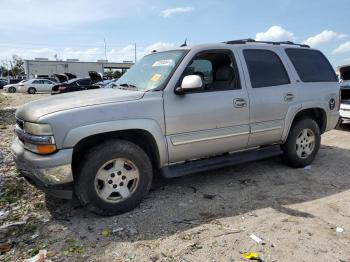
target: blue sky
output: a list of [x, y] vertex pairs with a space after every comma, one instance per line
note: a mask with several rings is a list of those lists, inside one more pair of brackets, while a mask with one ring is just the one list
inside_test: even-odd
[[278, 0], [248, 0], [244, 1], [232, 0], [213, 1], [207, 0], [184, 1], [136, 0], [121, 1], [103, 0], [1, 0], [0, 7], [0, 64], [13, 54], [17, 54], [24, 58], [45, 57], [53, 58], [56, 53], [60, 59], [75, 58], [86, 61], [90, 60], [105, 59], [104, 38], [107, 44], [107, 58], [111, 61], [133, 60], [133, 44], [137, 43], [138, 58], [154, 49], [160, 50], [180, 45], [187, 36], [189, 44], [216, 42], [249, 37], [262, 40], [292, 40], [299, 43], [305, 42], [325, 53], [333, 65], [350, 64], [350, 30], [348, 24], [348, 12], [349, 0], [326, 1]]

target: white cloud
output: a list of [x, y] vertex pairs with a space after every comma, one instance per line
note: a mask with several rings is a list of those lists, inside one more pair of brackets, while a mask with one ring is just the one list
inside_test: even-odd
[[329, 42], [336, 39], [340, 39], [346, 37], [346, 36], [347, 35], [343, 34], [329, 30], [325, 30], [321, 32], [321, 33], [314, 36], [310, 37], [303, 42], [305, 44], [312, 46], [316, 46], [323, 43]]
[[[145, 10], [144, 6], [145, 4], [142, 0], [124, 1], [122, 4], [120, 1], [100, 0], [99, 1], [93, 0], [62, 0], [58, 1], [36, 0], [1, 0], [0, 17], [0, 28], [5, 29], [29, 28], [31, 31], [35, 28], [47, 28], [51, 30], [58, 28], [71, 29], [77, 26], [84, 25], [100, 21], [104, 21], [110, 19], [118, 17], [130, 16], [136, 13], [141, 13], [140, 9]], [[133, 13], [129, 10], [135, 6], [140, 8], [133, 9]]]
[[[59, 59], [78, 59], [81, 61], [96, 61], [100, 59], [105, 59], [104, 48], [94, 47], [83, 49], [76, 49], [68, 47], [66, 48], [32, 48], [28, 49], [18, 48], [0, 48], [0, 62], [6, 63], [5, 59], [9, 59], [14, 54], [18, 55], [24, 59], [45, 58], [54, 59], [55, 54], [57, 54]], [[134, 45], [128, 45], [122, 48], [112, 48], [107, 51], [107, 57], [109, 61], [117, 62], [126, 61], [134, 61]], [[154, 50], [161, 51], [175, 47], [173, 43], [158, 42], [144, 47], [137, 48], [137, 58], [139, 59], [145, 55], [150, 53]]]
[[346, 42], [342, 44], [332, 51], [333, 54], [340, 54], [348, 52], [350, 52], [350, 41], [349, 41], [347, 42]]
[[255, 40], [260, 41], [277, 41], [275, 42], [282, 41], [295, 41], [295, 38], [293, 33], [286, 30], [280, 26], [275, 25], [275, 26], [270, 27], [266, 32], [260, 32], [256, 34]]
[[177, 8], [172, 8], [166, 9], [161, 11], [162, 16], [166, 18], [169, 17], [173, 16], [174, 14], [183, 13], [191, 12], [195, 10], [193, 7], [179, 7]]

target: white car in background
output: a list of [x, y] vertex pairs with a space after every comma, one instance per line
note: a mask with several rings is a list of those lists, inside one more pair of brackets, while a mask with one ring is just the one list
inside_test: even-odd
[[5, 92], [12, 93], [16, 93], [18, 91], [19, 85], [20, 85], [26, 82], [28, 80], [23, 80], [19, 82], [14, 84], [8, 84], [3, 87], [3, 89]]
[[47, 79], [31, 79], [18, 85], [18, 92], [25, 93], [34, 94], [37, 92], [45, 92], [50, 93], [52, 88], [56, 83], [53, 82]]

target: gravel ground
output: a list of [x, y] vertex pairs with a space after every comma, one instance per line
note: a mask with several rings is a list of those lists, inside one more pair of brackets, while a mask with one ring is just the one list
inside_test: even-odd
[[[34, 256], [41, 250], [46, 250], [48, 259], [52, 261], [243, 261], [242, 252], [257, 252], [263, 261], [350, 261], [350, 174], [349, 170], [350, 156], [350, 126], [343, 125], [340, 129], [323, 134], [321, 149], [313, 165], [304, 169], [293, 169], [285, 166], [276, 158], [175, 179], [157, 182], [154, 188], [140, 206], [133, 211], [123, 215], [112, 217], [100, 217], [90, 214], [74, 201], [62, 201], [49, 198], [18, 177], [12, 160], [9, 147], [13, 138], [13, 110], [4, 110], [4, 108], [21, 105], [25, 99], [35, 99], [41, 97], [16, 94], [4, 97], [0, 93], [0, 197], [0, 261], [17, 261]], [[249, 237], [253, 233], [264, 241], [258, 244]], [[21, 224], [8, 227], [8, 223], [21, 222]]]

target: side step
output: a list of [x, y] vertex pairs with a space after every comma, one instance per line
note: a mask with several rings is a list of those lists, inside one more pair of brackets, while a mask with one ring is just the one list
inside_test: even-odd
[[162, 168], [161, 171], [162, 176], [166, 178], [173, 178], [187, 175], [200, 172], [218, 169], [221, 168], [264, 159], [281, 155], [282, 151], [279, 145], [271, 146], [229, 154], [230, 155], [224, 155], [211, 158], [201, 159], [195, 160], [185, 163], [176, 164]]

